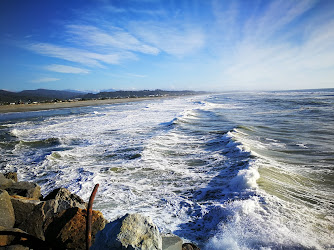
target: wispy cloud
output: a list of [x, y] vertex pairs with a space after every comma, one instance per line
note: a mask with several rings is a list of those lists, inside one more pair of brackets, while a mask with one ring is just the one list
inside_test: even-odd
[[163, 51], [171, 55], [180, 57], [196, 52], [205, 45], [205, 35], [199, 28], [183, 26], [178, 23], [178, 25], [158, 23], [156, 22], [133, 22], [130, 26], [134, 34], [135, 34], [148, 43], [153, 45]]
[[61, 79], [49, 77], [45, 77], [43, 78], [35, 79], [30, 81], [30, 82], [35, 83], [43, 83], [57, 81]]
[[[311, 25], [313, 27], [300, 26], [298, 30], [295, 26], [290, 26], [292, 22], [298, 21], [301, 18], [314, 6], [316, 2], [312, 0], [306, 1], [283, 1], [277, 0], [272, 1], [264, 13], [260, 16], [255, 15], [244, 23], [244, 33], [242, 38], [235, 44], [229, 66], [224, 68], [223, 73], [223, 78], [240, 86], [248, 86], [248, 88], [268, 89], [301, 88], [309, 87], [316, 82], [329, 84], [334, 74], [327, 71], [334, 66], [334, 22], [332, 18]], [[296, 42], [296, 38], [292, 39], [290, 37], [299, 37]], [[290, 82], [290, 87], [286, 84]]]
[[47, 43], [33, 43], [26, 46], [26, 48], [39, 54], [51, 57], [62, 59], [68, 61], [90, 66], [104, 67], [102, 63], [111, 64], [119, 64], [121, 59], [134, 57], [134, 55], [130, 53], [126, 53], [102, 54], [97, 53], [79, 49], [71, 47], [64, 47]]
[[[24, 47], [29, 50], [52, 59], [44, 69], [60, 73], [84, 74], [93, 73], [94, 68], [111, 78], [133, 78], [129, 81], [120, 79], [119, 82], [143, 82], [148, 67], [157, 71], [146, 81], [152, 80], [155, 76], [163, 78], [168, 75], [187, 81], [205, 81], [209, 78], [215, 84], [221, 81], [238, 84], [238, 88], [286, 88], [285, 83], [293, 81], [301, 84], [309, 82], [330, 82], [334, 77], [334, 9], [322, 6], [334, 6], [326, 1], [314, 0], [293, 1], [277, 0], [267, 1], [263, 0], [249, 1], [238, 0], [232, 1], [223, 1], [215, 0], [207, 1], [163, 2], [159, 1], [145, 4], [140, 1], [121, 2], [116, 5], [114, 1], [100, 0], [100, 5], [92, 10], [82, 9], [76, 12], [76, 19], [63, 20], [57, 30], [63, 30], [62, 34], [53, 33], [53, 43], [33, 42]], [[110, 71], [110, 65], [121, 65], [114, 70]], [[125, 72], [138, 72], [138, 74], [131, 74]], [[124, 64], [136, 60], [139, 62]], [[39, 36], [33, 36], [34, 40]]]
[[234, 40], [239, 34], [239, 27], [237, 30], [238, 24], [238, 17], [240, 14], [241, 5], [238, 1], [234, 1], [224, 2], [217, 0], [212, 0], [212, 10], [215, 20], [216, 24], [212, 27], [212, 33], [215, 33], [215, 38], [217, 35], [224, 40]]
[[121, 29], [122, 28], [111, 27], [107, 30], [102, 30], [98, 28], [93, 26], [81, 25], [69, 25], [65, 27], [67, 28], [67, 32], [72, 35], [72, 40], [76, 42], [83, 43], [88, 46], [100, 46], [105, 49], [112, 50], [122, 50], [138, 52], [149, 54], [157, 55], [159, 53], [159, 49], [148, 45], [140, 41], [135, 37], [129, 33]]
[[103, 7], [105, 11], [108, 11], [114, 13], [123, 13], [127, 11], [123, 8], [119, 8], [109, 4], [109, 2], [104, 3], [105, 5]]
[[[104, 68], [108, 65], [116, 65], [128, 60], [138, 60], [143, 55], [149, 55], [156, 56], [163, 52], [180, 58], [198, 51], [205, 45], [205, 36], [203, 31], [197, 26], [180, 20], [166, 23], [161, 21], [134, 22], [129, 18], [124, 22], [116, 23], [112, 21], [108, 22], [109, 17], [103, 16], [104, 21], [93, 22], [90, 16], [89, 22], [84, 22], [85, 18], [70, 21], [70, 24], [63, 25], [64, 31], [63, 36], [65, 39], [61, 41], [56, 39], [54, 43], [37, 42], [33, 42], [25, 46], [25, 48], [38, 54], [49, 57], [63, 60], [83, 65], [90, 68], [95, 67]], [[136, 13], [136, 15], [148, 17], [149, 21], [155, 19], [154, 16], [163, 15], [166, 17], [167, 11], [161, 9], [161, 4], [157, 5], [156, 8], [137, 8], [119, 5], [117, 8], [108, 1], [102, 1], [103, 6], [108, 7], [107, 12], [132, 14], [130, 13]], [[54, 64], [44, 68], [50, 71], [64, 73], [88, 73], [87, 70], [71, 66], [60, 66], [60, 64]], [[102, 15], [106, 15], [105, 10]]]
[[263, 14], [259, 17], [255, 15], [255, 17], [249, 19], [245, 26], [244, 32], [246, 37], [264, 41], [271, 38], [275, 33], [279, 32], [286, 31], [287, 25], [299, 18], [313, 7], [316, 5], [317, 0], [292, 1], [276, 0], [271, 2]]
[[47, 70], [61, 73], [65, 73], [80, 74], [86, 74], [90, 72], [89, 70], [76, 67], [69, 66], [56, 64], [52, 64], [45, 67]]
[[[115, 6], [108, 3], [103, 6], [103, 10], [106, 11], [116, 14], [123, 14], [128, 12], [132, 13], [145, 15], [156, 16], [166, 15], [166, 13], [164, 10], [160, 9], [150, 9], [138, 8], [140, 6], [137, 6], [137, 8], [124, 8], [115, 7]], [[139, 1], [142, 3], [143, 1], [144, 0]]]

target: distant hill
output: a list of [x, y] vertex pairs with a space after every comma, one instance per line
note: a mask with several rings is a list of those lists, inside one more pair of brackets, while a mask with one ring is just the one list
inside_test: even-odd
[[71, 91], [52, 90], [44, 89], [39, 89], [35, 90], [25, 90], [17, 93], [24, 96], [28, 96], [41, 97], [51, 99], [68, 99], [76, 97], [83, 94], [73, 92]]
[[80, 97], [84, 94], [68, 91], [52, 90], [42, 89], [39, 89], [35, 90], [26, 90], [19, 92], [13, 92], [2, 90], [0, 90], [0, 103], [5, 104], [12, 103], [16, 103], [23, 102], [21, 103], [32, 102], [41, 102], [52, 101], [56, 99], [61, 100], [66, 100], [74, 98]]
[[130, 91], [105, 91], [97, 93], [89, 93], [87, 94], [83, 92], [64, 90], [58, 90], [38, 89], [36, 90], [26, 90], [18, 92], [13, 92], [2, 90], [0, 90], [0, 104], [21, 103], [44, 102], [52, 102], [58, 100], [63, 100], [61, 101], [77, 98], [81, 98], [85, 100], [96, 99], [130, 98], [151, 97], [156, 96], [173, 96], [192, 95], [204, 93], [204, 92], [191, 91], [187, 90], [182, 91], [178, 91], [152, 90]]
[[15, 102], [14, 100], [18, 100], [16, 99], [22, 97], [16, 94], [18, 93], [2, 90], [0, 90], [0, 103]]

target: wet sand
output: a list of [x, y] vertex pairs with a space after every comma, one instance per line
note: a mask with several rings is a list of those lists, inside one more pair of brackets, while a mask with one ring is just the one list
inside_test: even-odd
[[151, 99], [163, 98], [161, 97], [149, 97], [147, 98], [128, 98], [118, 99], [96, 100], [91, 100], [81, 101], [69, 102], [47, 103], [29, 104], [7, 105], [0, 105], [0, 113], [19, 112], [37, 111], [44, 110], [54, 109], [67, 108], [79, 107], [90, 106], [100, 105], [111, 104], [119, 103], [132, 102], [141, 101]]

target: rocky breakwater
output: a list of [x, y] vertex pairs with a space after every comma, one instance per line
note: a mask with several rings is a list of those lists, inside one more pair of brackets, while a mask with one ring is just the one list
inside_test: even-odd
[[[86, 232], [87, 204], [78, 196], [63, 188], [56, 189], [43, 198], [41, 194], [41, 187], [35, 183], [30, 182], [18, 181], [16, 173], [10, 173], [4, 174], [0, 173], [0, 249], [86, 249]], [[192, 243], [185, 243], [177, 236], [171, 234], [165, 235], [160, 234], [157, 226], [152, 222], [151, 218], [138, 214], [127, 214], [109, 223], [100, 211], [92, 210], [92, 245], [90, 249], [130, 249], [185, 250], [200, 249]]]

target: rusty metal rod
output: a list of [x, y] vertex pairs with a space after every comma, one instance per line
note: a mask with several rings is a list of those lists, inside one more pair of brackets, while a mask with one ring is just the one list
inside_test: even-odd
[[91, 246], [91, 233], [92, 215], [92, 210], [93, 202], [99, 186], [99, 184], [96, 184], [94, 188], [90, 197], [87, 210], [86, 225], [86, 249], [89, 250], [89, 249]]

